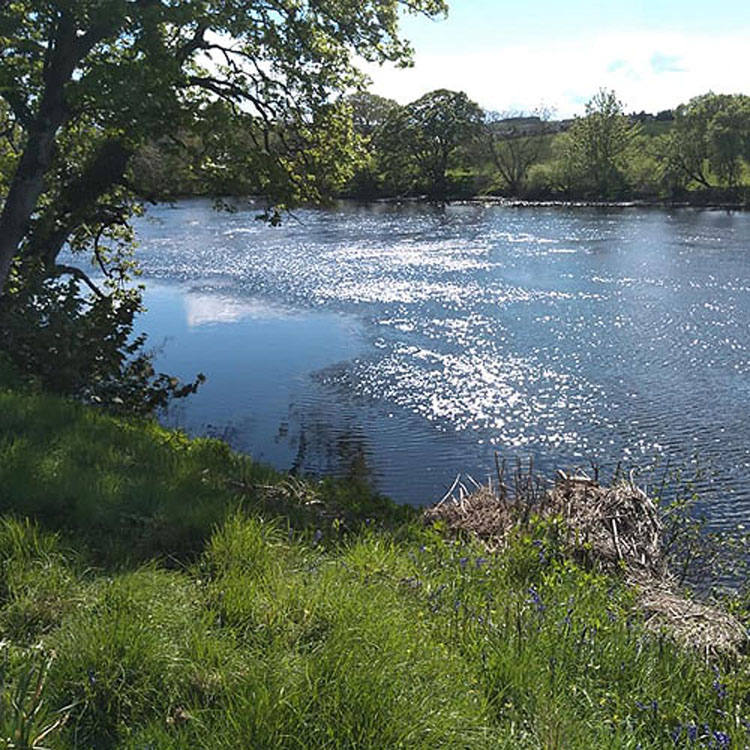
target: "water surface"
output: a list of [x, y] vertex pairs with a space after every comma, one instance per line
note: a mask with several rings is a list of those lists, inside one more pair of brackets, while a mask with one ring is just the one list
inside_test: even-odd
[[716, 519], [732, 520], [750, 513], [750, 214], [713, 211], [636, 209], [448, 207], [341, 204], [332, 209], [301, 210], [276, 229], [255, 220], [258, 209], [248, 205], [231, 214], [213, 212], [210, 202], [197, 200], [152, 208], [137, 227], [149, 309], [142, 323], [160, 349], [159, 366], [186, 377], [202, 370], [209, 378], [205, 387], [168, 417], [191, 431], [223, 435], [236, 447], [283, 468], [305, 472], [364, 473], [376, 487], [400, 501], [419, 504], [439, 498], [459, 470], [483, 479], [492, 469], [495, 450], [505, 457], [532, 456], [544, 471], [597, 461], [610, 468], [619, 460], [642, 465], [669, 458], [676, 465], [688, 465], [696, 456], [717, 475], [710, 511]]

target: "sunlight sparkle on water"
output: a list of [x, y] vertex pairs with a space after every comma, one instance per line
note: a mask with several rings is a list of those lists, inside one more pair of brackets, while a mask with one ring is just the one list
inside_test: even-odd
[[[263, 425], [241, 393], [235, 397], [246, 413], [232, 412], [233, 430], [272, 437], [281, 431], [302, 468], [329, 465], [312, 456], [313, 435], [320, 435], [320, 451], [356, 444], [381, 488], [401, 499], [420, 502], [431, 498], [460, 471], [482, 472], [493, 463], [493, 453], [533, 455], [550, 470], [589, 458], [615, 462], [624, 456], [654, 460], [663, 454], [688, 460], [697, 450], [739, 488], [731, 500], [750, 506], [750, 439], [747, 416], [750, 412], [750, 256], [750, 215], [693, 211], [520, 209], [477, 206], [342, 205], [333, 211], [301, 209], [279, 229], [256, 222], [257, 208], [216, 215], [208, 202], [188, 201], [151, 210], [138, 228], [147, 283], [155, 279], [183, 285], [188, 330], [210, 329], [216, 360], [222, 359], [222, 337], [237, 351], [251, 322], [282, 337], [306, 326], [306, 341], [274, 341], [275, 357], [297, 348], [293, 371], [294, 399]], [[356, 322], [358, 351], [336, 349], [334, 340], [350, 323], [330, 334], [323, 329], [339, 317]], [[246, 355], [261, 380], [268, 347]], [[194, 350], [188, 373], [205, 370], [205, 352]], [[160, 366], [169, 371], [180, 341], [166, 347]], [[414, 465], [424, 467], [425, 487], [415, 484]], [[175, 336], [152, 319], [156, 337]], [[234, 387], [243, 388], [243, 373], [230, 373]], [[400, 496], [404, 476], [415, 497]], [[265, 443], [260, 453], [276, 455]], [[727, 514], [726, 499], [715, 500]], [[267, 388], [280, 388], [270, 377]]]

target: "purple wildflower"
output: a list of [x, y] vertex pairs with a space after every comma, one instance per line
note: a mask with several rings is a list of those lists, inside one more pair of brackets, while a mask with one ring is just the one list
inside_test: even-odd
[[546, 608], [542, 601], [540, 596], [534, 586], [529, 587], [530, 602], [533, 603], [539, 613], [543, 613]]
[[713, 732], [712, 738], [714, 742], [714, 746], [720, 750], [727, 750], [730, 746], [730, 740], [729, 735], [721, 731], [717, 730]]
[[718, 679], [713, 680], [713, 688], [716, 693], [717, 697], [720, 701], [724, 701], [727, 696], [727, 688], [726, 684], [722, 682]]

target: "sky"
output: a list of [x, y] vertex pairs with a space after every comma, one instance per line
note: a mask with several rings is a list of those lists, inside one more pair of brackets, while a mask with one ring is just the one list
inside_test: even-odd
[[449, 0], [450, 10], [447, 20], [433, 20], [422, 17], [404, 17], [402, 32], [415, 48], [414, 67], [406, 70], [370, 65], [363, 66], [373, 82], [371, 90], [405, 104], [436, 88], [462, 90], [485, 109], [517, 113], [543, 107], [552, 108], [560, 118], [583, 114], [585, 103], [601, 88], [614, 89], [627, 110], [654, 112], [674, 107], [701, 93], [750, 93], [750, 0], [598, 0], [529, 0], [520, 3], [507, 0]]

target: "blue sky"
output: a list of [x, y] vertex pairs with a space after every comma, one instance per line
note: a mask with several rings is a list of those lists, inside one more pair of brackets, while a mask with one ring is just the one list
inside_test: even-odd
[[416, 50], [414, 68], [406, 71], [368, 66], [374, 91], [405, 103], [435, 88], [443, 87], [463, 90], [485, 108], [503, 111], [530, 110], [542, 105], [554, 108], [560, 118], [581, 113], [585, 102], [601, 87], [614, 88], [628, 110], [651, 111], [671, 107], [709, 90], [731, 93], [750, 93], [750, 0], [687, 0], [615, 1], [571, 0], [533, 0], [529, 2], [509, 2], [505, 0], [451, 0], [449, 18], [439, 21], [418, 17], [406, 17], [401, 28]]

